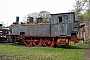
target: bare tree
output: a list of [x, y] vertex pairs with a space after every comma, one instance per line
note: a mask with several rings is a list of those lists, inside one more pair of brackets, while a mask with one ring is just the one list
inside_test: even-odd
[[33, 14], [32, 12], [30, 16], [34, 18], [34, 22], [37, 20], [35, 19], [39, 17], [39, 13], [38, 12], [34, 12]]
[[23, 23], [27, 23], [27, 16], [25, 15], [23, 19]]
[[81, 19], [82, 17], [82, 12], [84, 12], [85, 7], [84, 9], [85, 5], [85, 2], [86, 4], [87, 0], [74, 0], [76, 1], [74, 5], [74, 8], [76, 9], [72, 10], [75, 12], [76, 20], [81, 20], [79, 19], [83, 20]]
[[33, 17], [34, 18], [34, 22], [37, 20], [35, 19], [41, 17], [43, 20], [43, 22], [48, 22], [50, 17], [50, 12], [46, 11], [41, 11], [38, 13], [39, 12], [30, 13], [24, 16], [23, 21], [24, 22], [28, 21], [29, 20], [31, 19], [27, 17]]
[[37, 12], [33, 12], [35, 13], [31, 13], [27, 14], [26, 19], [28, 19], [28, 17], [33, 17], [35, 23], [37, 17], [38, 18], [39, 17], [39, 13]]
[[43, 18], [43, 22], [47, 22], [49, 20], [50, 16], [50, 12], [46, 11], [40, 11], [39, 16], [39, 17]]
[[6, 25], [4, 21], [1, 21], [0, 24], [4, 25], [2, 26], [5, 27]]

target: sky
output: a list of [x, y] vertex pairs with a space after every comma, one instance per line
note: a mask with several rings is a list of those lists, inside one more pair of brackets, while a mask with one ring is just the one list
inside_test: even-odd
[[39, 14], [39, 12], [44, 10], [45, 11], [49, 11], [51, 14], [60, 13], [70, 12], [70, 10], [74, 9], [73, 5], [75, 2], [75, 0], [0, 0], [0, 23], [4, 22], [5, 25], [8, 26], [12, 24], [12, 23], [16, 21], [16, 16], [19, 16], [20, 20], [18, 21], [22, 22], [25, 15], [29, 14], [30, 13], [38, 12]]

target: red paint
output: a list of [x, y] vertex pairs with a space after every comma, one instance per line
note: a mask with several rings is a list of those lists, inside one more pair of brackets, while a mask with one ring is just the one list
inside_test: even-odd
[[21, 35], [7, 35], [10, 36], [14, 36], [19, 37], [20, 41], [21, 39], [23, 43], [27, 46], [40, 46], [49, 47], [53, 47], [55, 44], [60, 45], [68, 45], [69, 44], [69, 40], [73, 42], [77, 42], [77, 41], [82, 39], [75, 37], [77, 36], [68, 36], [70, 37], [66, 36], [57, 36], [59, 37], [51, 36], [26, 36], [23, 34], [19, 34]]
[[30, 40], [25, 40], [24, 43], [26, 46], [32, 46], [32, 41]]
[[69, 43], [68, 37], [67, 39], [66, 37], [62, 39], [63, 38], [60, 38], [58, 39], [56, 44], [61, 45], [68, 45]]
[[77, 41], [77, 37], [73, 36], [71, 38], [70, 36], [70, 41], [76, 42]]

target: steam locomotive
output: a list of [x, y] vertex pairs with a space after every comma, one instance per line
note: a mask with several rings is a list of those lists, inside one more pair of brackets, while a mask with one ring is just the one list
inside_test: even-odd
[[[70, 40], [71, 41], [76, 43], [77, 42], [84, 39], [80, 38], [78, 38], [77, 35], [80, 28], [80, 23], [77, 21], [75, 21], [75, 13], [73, 12], [69, 12], [67, 13], [62, 13], [54, 14], [50, 14], [51, 16], [48, 23], [42, 23], [42, 18], [38, 18], [36, 19], [36, 23], [33, 23], [33, 18], [30, 19], [31, 23], [25, 24], [17, 24], [13, 25], [12, 32], [12, 33], [7, 35], [7, 37], [11, 37], [12, 41], [12, 42], [16, 42], [17, 41], [21, 44], [25, 44], [27, 46], [37, 46], [52, 47], [58, 45], [65, 45], [63, 46], [69, 45]], [[18, 19], [17, 22], [19, 19], [18, 17]]]
[[6, 28], [0, 27], [0, 42], [4, 42], [7, 41], [6, 34], [9, 34], [10, 30]]

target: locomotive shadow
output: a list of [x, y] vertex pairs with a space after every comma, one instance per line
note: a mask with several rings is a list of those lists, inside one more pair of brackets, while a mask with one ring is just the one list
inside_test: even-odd
[[26, 46], [24, 44], [16, 43], [12, 43], [9, 45], [18, 46]]
[[72, 46], [68, 45], [69, 46], [58, 46], [57, 48], [69, 49], [86, 49], [81, 47], [76, 46]]
[[3, 40], [1, 43], [0, 41], [1, 46], [3, 44], [7, 45], [18, 46], [26, 46], [23, 44], [16, 43], [8, 42], [5, 41], [5, 43]]
[[[83, 48], [85, 47], [81, 48], [83, 47], [73, 46], [67, 45], [69, 46], [57, 46], [53, 48], [57, 48], [70, 49], [90, 49], [90, 48], [87, 47]], [[0, 44], [4, 44], [16, 46], [26, 46], [24, 44], [14, 43], [10, 42], [6, 43], [8, 42], [0, 42]]]

